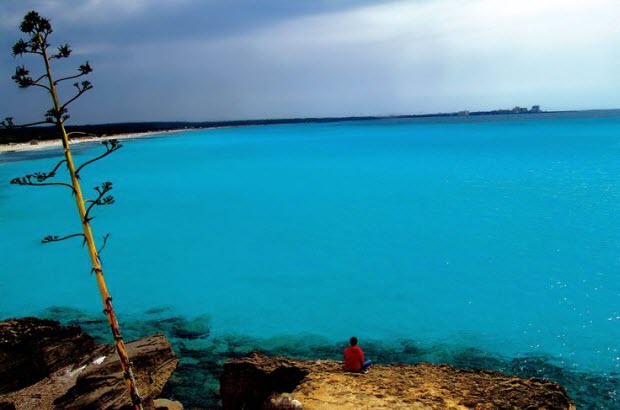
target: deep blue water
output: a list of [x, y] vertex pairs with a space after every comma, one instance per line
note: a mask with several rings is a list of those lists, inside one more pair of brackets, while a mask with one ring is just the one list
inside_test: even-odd
[[[353, 334], [385, 361], [429, 360], [473, 367], [481, 366], [554, 379], [569, 385], [569, 392], [585, 406], [616, 409], [620, 362], [620, 221], [620, 111], [522, 116], [374, 121], [230, 128], [189, 132], [124, 142], [124, 149], [83, 171], [84, 190], [107, 180], [114, 181], [115, 205], [98, 209], [93, 224], [97, 236], [112, 233], [102, 256], [107, 279], [121, 322], [149, 322], [154, 312], [209, 330], [210, 355], [217, 350], [216, 341], [235, 344], [235, 353], [254, 348], [301, 356], [339, 356], [341, 346]], [[43, 235], [76, 233], [80, 228], [72, 196], [61, 187], [37, 188], [8, 185], [11, 178], [54, 167], [59, 150], [0, 155], [0, 196], [0, 317], [48, 314], [68, 321], [98, 315], [101, 310], [96, 284], [80, 241], [40, 245]], [[77, 161], [84, 161], [100, 150], [96, 143], [78, 147]], [[566, 379], [575, 376], [575, 381], [591, 378], [592, 391], [581, 392]], [[140, 325], [128, 325], [138, 336]]]

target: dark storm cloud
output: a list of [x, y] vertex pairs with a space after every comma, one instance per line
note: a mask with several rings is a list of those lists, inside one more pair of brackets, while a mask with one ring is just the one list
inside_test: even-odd
[[384, 3], [390, 1], [362, 0], [319, 0], [307, 1], [273, 0], [254, 1], [248, 0], [218, 0], [126, 1], [68, 1], [25, 0], [0, 5], [4, 10], [1, 27], [3, 32], [8, 34], [16, 28], [21, 18], [26, 11], [34, 9], [58, 23], [67, 22], [71, 25], [61, 27], [64, 35], [86, 42], [101, 42], [101, 38], [120, 44], [179, 40], [186, 39], [207, 38], [211, 39], [250, 32], [267, 25], [297, 17], [315, 14], [336, 12], [366, 5]]

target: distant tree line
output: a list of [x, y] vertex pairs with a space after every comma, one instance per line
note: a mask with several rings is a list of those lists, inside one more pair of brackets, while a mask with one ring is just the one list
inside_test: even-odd
[[[287, 119], [244, 120], [232, 121], [198, 122], [156, 122], [122, 123], [90, 125], [74, 126], [65, 126], [68, 132], [79, 130], [84, 133], [102, 136], [107, 136], [130, 133], [153, 132], [170, 130], [197, 129], [236, 126], [285, 124], [306, 123], [320, 123], [346, 121], [378, 119], [382, 117], [335, 117], [333, 118], [309, 118]], [[43, 141], [57, 139], [57, 130], [52, 126], [39, 126], [39, 127], [0, 129], [0, 144], [20, 143], [38, 140]]]
[[[545, 113], [537, 105], [529, 109], [518, 107], [509, 110], [477, 111], [471, 112], [467, 111], [444, 113], [413, 115], [383, 116], [334, 117], [312, 118], [273, 119], [251, 120], [219, 121], [199, 122], [150, 122], [118, 123], [76, 126], [66, 126], [67, 132], [78, 131], [89, 134], [109, 136], [130, 133], [154, 132], [170, 130], [197, 129], [237, 126], [264, 125], [311, 123], [326, 123], [348, 121], [361, 121], [383, 119], [406, 119], [444, 117], [494, 115], [523, 114], [532, 114]], [[32, 141], [41, 141], [57, 139], [57, 129], [53, 126], [40, 126], [24, 128], [0, 129], [0, 144], [17, 143], [24, 143]]]

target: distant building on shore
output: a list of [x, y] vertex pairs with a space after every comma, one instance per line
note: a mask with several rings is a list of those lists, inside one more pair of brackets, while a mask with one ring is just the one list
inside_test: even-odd
[[542, 112], [539, 105], [533, 105], [528, 111], [528, 109], [524, 107], [516, 106], [512, 109], [511, 108], [510, 113], [516, 114], [529, 113], [538, 113]]
[[540, 109], [540, 105], [533, 105], [531, 109], [523, 107], [517, 106], [511, 109], [500, 109], [489, 111], [461, 111], [453, 113], [452, 115], [462, 116], [463, 115], [477, 116], [482, 115], [503, 115], [520, 114], [543, 113], [544, 111]]

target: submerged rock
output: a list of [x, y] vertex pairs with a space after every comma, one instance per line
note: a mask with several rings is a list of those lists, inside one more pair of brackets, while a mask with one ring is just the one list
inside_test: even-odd
[[[6, 404], [13, 403], [18, 410], [35, 408], [48, 409], [113, 409], [130, 408], [131, 404], [115, 348], [109, 345], [97, 345], [90, 336], [82, 333], [78, 326], [65, 327], [54, 321], [27, 318], [0, 322], [0, 379], [4, 395], [0, 393], [0, 403]], [[126, 343], [126, 348], [134, 366], [134, 374], [146, 409], [154, 408], [153, 400], [159, 395], [178, 363], [170, 344], [162, 334]]]
[[563, 387], [552, 382], [538, 379], [524, 379], [495, 372], [457, 369], [450, 366], [432, 364], [372, 366], [368, 374], [348, 373], [343, 371], [341, 362], [324, 360], [305, 361], [263, 356], [255, 352], [243, 358], [229, 360], [224, 367], [224, 373], [221, 379], [221, 395], [224, 409], [325, 409], [349, 409], [368, 408], [377, 409], [414, 408], [469, 409], [522, 409], [575, 410], [574, 405]]

